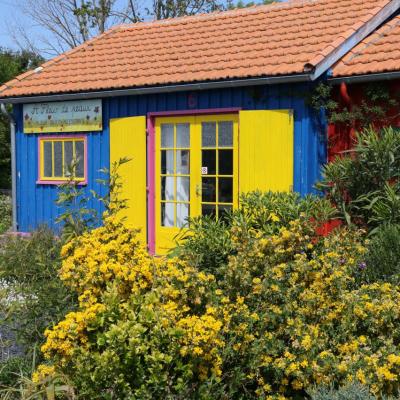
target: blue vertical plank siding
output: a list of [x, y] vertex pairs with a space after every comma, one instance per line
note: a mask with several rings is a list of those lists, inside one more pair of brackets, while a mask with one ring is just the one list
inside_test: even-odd
[[[326, 161], [325, 124], [323, 118], [308, 107], [304, 99], [310, 89], [310, 84], [293, 84], [289, 85], [281, 85], [218, 89], [193, 92], [181, 92], [133, 96], [125, 96], [103, 99], [103, 131], [86, 133], [88, 140], [88, 184], [84, 187], [87, 195], [93, 190], [104, 195], [106, 189], [95, 180], [105, 177], [98, 171], [102, 168], [109, 168], [109, 122], [111, 118], [145, 115], [149, 112], [215, 108], [240, 107], [245, 110], [258, 109], [292, 109], [294, 113], [294, 190], [303, 195], [314, 191], [313, 185], [320, 177], [321, 165]], [[38, 176], [38, 134], [23, 134], [23, 125], [22, 104], [14, 109], [17, 126], [17, 214], [19, 231], [30, 231], [45, 223], [56, 230], [55, 219], [64, 211], [55, 204], [58, 190], [57, 186], [36, 183]], [[98, 201], [92, 199], [89, 206], [102, 213], [102, 208]]]

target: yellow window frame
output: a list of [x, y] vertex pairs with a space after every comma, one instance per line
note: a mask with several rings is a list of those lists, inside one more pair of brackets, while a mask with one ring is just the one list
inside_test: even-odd
[[[61, 137], [39, 137], [39, 178], [38, 183], [51, 183], [56, 184], [68, 181], [70, 177], [66, 175], [65, 154], [65, 142], [72, 142], [73, 160], [76, 156], [76, 143], [80, 142], [83, 143], [84, 148], [83, 152], [84, 156], [83, 163], [83, 177], [75, 177], [75, 181], [83, 184], [87, 182], [87, 138], [84, 136], [72, 136], [70, 137], [65, 136]], [[55, 170], [54, 149], [54, 145], [57, 141], [62, 143], [62, 176], [54, 176]], [[44, 160], [45, 153], [44, 148], [46, 143], [51, 143], [52, 147], [52, 155], [51, 162], [52, 176], [45, 176], [45, 158]]]

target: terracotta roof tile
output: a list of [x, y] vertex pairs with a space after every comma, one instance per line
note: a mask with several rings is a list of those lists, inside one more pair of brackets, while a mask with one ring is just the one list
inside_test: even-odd
[[283, 3], [159, 21], [118, 26], [72, 50], [45, 63], [40, 70], [31, 71], [0, 87], [0, 98], [8, 97], [114, 89], [215, 80], [305, 73], [305, 67], [314, 67], [385, 6], [391, 0], [293, 0]]
[[356, 46], [333, 67], [333, 77], [339, 77], [400, 71], [400, 14], [385, 24], [379, 29], [367, 37]]

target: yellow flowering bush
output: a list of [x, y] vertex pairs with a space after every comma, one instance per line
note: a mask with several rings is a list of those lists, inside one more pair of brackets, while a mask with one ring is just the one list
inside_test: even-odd
[[[37, 377], [52, 373], [67, 376], [81, 399], [260, 399], [277, 400], [302, 398], [308, 389], [316, 385], [344, 385], [348, 382], [357, 381], [369, 387], [373, 395], [396, 394], [400, 383], [400, 289], [388, 282], [364, 284], [365, 264], [364, 232], [341, 230], [325, 238], [316, 237], [310, 224], [301, 219], [295, 219], [272, 231], [242, 224], [234, 224], [228, 229], [233, 249], [226, 264], [221, 265], [215, 276], [194, 266], [185, 258], [152, 258], [137, 238], [136, 231], [128, 228], [116, 216], [106, 216], [103, 226], [74, 239], [62, 248], [63, 261], [60, 274], [65, 283], [79, 295], [79, 307], [51, 330], [46, 331], [47, 340], [42, 349], [50, 367], [39, 367]], [[271, 220], [281, 217], [269, 213], [267, 217]]]
[[220, 305], [223, 322], [223, 333], [226, 346], [222, 371], [228, 371], [232, 377], [232, 397], [241, 390], [252, 394], [245, 398], [294, 398], [304, 394], [304, 390], [317, 384], [343, 384], [354, 380], [370, 387], [374, 394], [388, 394], [397, 393], [400, 381], [400, 310], [398, 306], [400, 299], [400, 288], [387, 283], [362, 284], [362, 276], [366, 267], [363, 261], [366, 251], [363, 245], [363, 233], [344, 230], [322, 239], [312, 237], [308, 227], [298, 221], [292, 221], [289, 228], [281, 228], [278, 234], [264, 235], [256, 231], [243, 233], [239, 228], [233, 235], [238, 247], [237, 255], [231, 257], [228, 264], [224, 269], [224, 279], [220, 283]]
[[[143, 244], [139, 243], [135, 230], [128, 229], [116, 216], [107, 216], [103, 226], [74, 239], [63, 247], [62, 254], [64, 258], [60, 274], [65, 283], [79, 295], [79, 309], [66, 315], [65, 319], [45, 333], [47, 340], [42, 349], [46, 358], [50, 360], [55, 372], [69, 377], [83, 398], [106, 398], [110, 392], [113, 398], [158, 398], [170, 393], [186, 393], [189, 398], [197, 383], [221, 374], [221, 350], [224, 344], [221, 338], [222, 322], [218, 319], [217, 310], [211, 306], [211, 288], [216, 284], [213, 275], [203, 273], [176, 259], [166, 260], [149, 256]], [[40, 367], [36, 375], [41, 377], [48, 367]]]

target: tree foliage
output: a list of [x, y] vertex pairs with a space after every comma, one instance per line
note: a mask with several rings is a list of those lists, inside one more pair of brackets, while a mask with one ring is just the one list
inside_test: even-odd
[[[0, 85], [12, 79], [19, 74], [29, 69], [34, 68], [39, 65], [43, 61], [42, 57], [29, 51], [14, 52], [10, 50], [0, 48]], [[9, 122], [5, 116], [0, 113], [0, 188], [10, 188], [10, 141]]]

